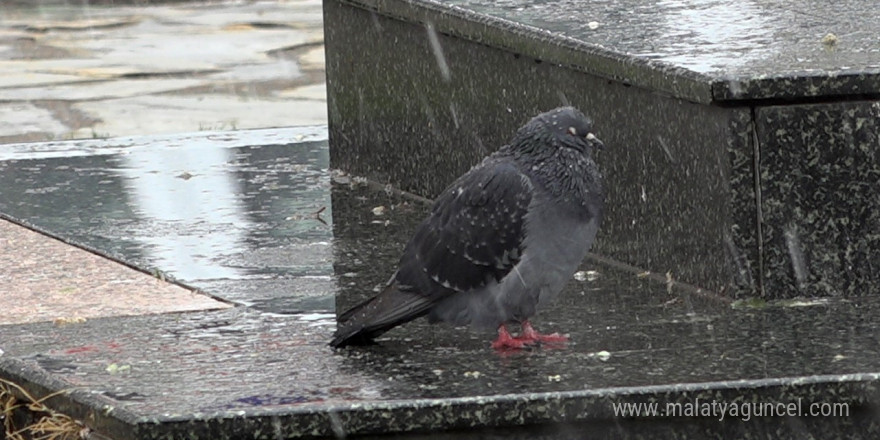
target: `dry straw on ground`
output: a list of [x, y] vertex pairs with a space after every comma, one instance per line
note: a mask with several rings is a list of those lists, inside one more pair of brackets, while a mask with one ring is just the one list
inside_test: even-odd
[[[0, 416], [3, 422], [6, 439], [13, 440], [66, 440], [85, 439], [89, 437], [89, 429], [79, 422], [66, 415], [57, 412], [44, 405], [44, 401], [56, 395], [68, 392], [64, 390], [51, 394], [40, 399], [35, 398], [19, 385], [0, 378]], [[14, 413], [21, 410], [29, 411], [29, 420], [34, 420], [31, 424], [18, 428], [15, 424]]]

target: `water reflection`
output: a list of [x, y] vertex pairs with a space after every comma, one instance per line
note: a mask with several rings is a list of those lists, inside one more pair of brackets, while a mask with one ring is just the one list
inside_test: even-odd
[[662, 12], [663, 31], [657, 43], [656, 51], [641, 53], [637, 55], [661, 59], [672, 64], [680, 65], [699, 72], [710, 72], [722, 66], [729, 68], [745, 64], [753, 60], [767, 57], [772, 51], [770, 44], [775, 32], [774, 23], [754, 1], [723, 2], [716, 0], [666, 0], [656, 4]]
[[721, 0], [667, 0], [649, 3], [633, 0], [603, 0], [586, 3], [574, 0], [507, 0], [500, 2], [485, 0], [453, 0], [452, 4], [483, 13], [545, 29], [573, 38], [637, 56], [677, 65], [702, 73], [732, 73], [729, 69], [772, 58], [780, 51], [781, 40], [776, 35], [795, 19], [791, 12], [753, 1], [728, 2]]
[[126, 193], [131, 197], [136, 215], [143, 221], [149, 222], [154, 228], [137, 230], [134, 239], [150, 250], [150, 258], [155, 266], [174, 272], [175, 277], [190, 280], [238, 278], [242, 275], [238, 268], [216, 263], [213, 258], [218, 255], [229, 255], [241, 249], [247, 231], [255, 228], [246, 215], [245, 207], [239, 198], [236, 177], [225, 166], [233, 157], [233, 151], [206, 144], [183, 148], [153, 148], [135, 149], [122, 156], [118, 173], [122, 176]]
[[[282, 313], [316, 310], [332, 310], [335, 285], [332, 262], [332, 209], [330, 205], [329, 159], [325, 127], [264, 130], [237, 133], [147, 137], [116, 140], [7, 145], [0, 160], [0, 211], [144, 268], [155, 268], [173, 277], [227, 299]], [[312, 214], [323, 209], [321, 218]]]

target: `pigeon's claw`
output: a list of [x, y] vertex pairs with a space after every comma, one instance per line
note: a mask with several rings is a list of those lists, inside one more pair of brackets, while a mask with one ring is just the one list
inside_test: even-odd
[[492, 349], [499, 350], [522, 349], [526, 344], [526, 342], [519, 338], [513, 338], [503, 323], [498, 328], [498, 337], [492, 344]]
[[530, 322], [526, 320], [522, 322], [522, 335], [516, 338], [526, 343], [534, 343], [538, 342], [551, 343], [563, 343], [568, 342], [569, 338], [567, 335], [562, 335], [558, 333], [546, 334], [540, 334], [533, 328]]

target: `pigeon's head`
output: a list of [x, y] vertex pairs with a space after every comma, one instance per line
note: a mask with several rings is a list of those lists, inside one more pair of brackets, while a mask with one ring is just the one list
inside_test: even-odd
[[[530, 151], [534, 153], [549, 153], [558, 148], [568, 148], [576, 150], [584, 154], [588, 154], [595, 149], [602, 149], [605, 145], [592, 133], [592, 121], [578, 110], [572, 107], [560, 107], [538, 115], [518, 130], [511, 144], [512, 148], [524, 152]], [[548, 151], [535, 151], [537, 150], [550, 150]]]

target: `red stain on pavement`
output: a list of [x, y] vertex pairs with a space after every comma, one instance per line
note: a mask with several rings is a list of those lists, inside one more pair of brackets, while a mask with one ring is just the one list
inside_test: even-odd
[[102, 351], [102, 349], [112, 351], [119, 351], [122, 347], [122, 345], [116, 342], [112, 341], [110, 342], [105, 342], [102, 347], [95, 345], [85, 345], [77, 347], [69, 348], [63, 351], [63, 353], [68, 355], [86, 353], [94, 353]]
[[70, 348], [64, 351], [65, 354], [75, 354], [91, 352], [99, 352], [99, 348], [93, 345], [86, 345], [84, 346]]

